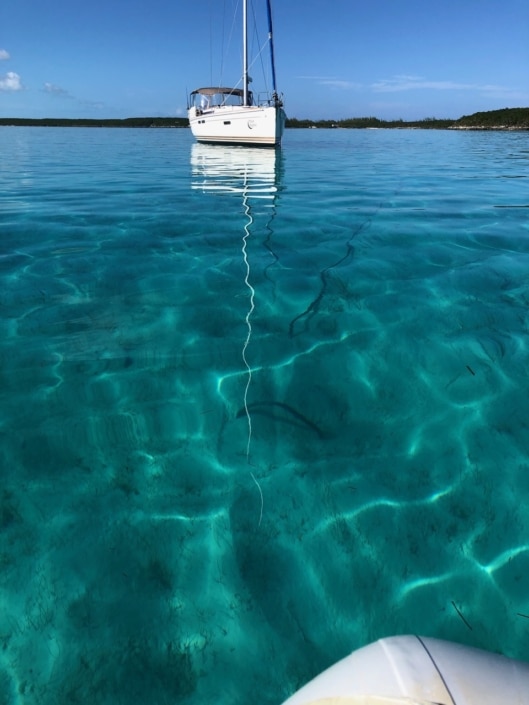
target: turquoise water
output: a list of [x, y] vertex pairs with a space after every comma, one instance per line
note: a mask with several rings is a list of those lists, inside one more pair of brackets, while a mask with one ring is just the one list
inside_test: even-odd
[[287, 131], [282, 152], [194, 145], [188, 130], [140, 130], [1, 128], [0, 133], [0, 388], [1, 536], [0, 704], [52, 704], [279, 703], [308, 679], [355, 648], [385, 635], [409, 632], [450, 639], [529, 660], [529, 220], [529, 133], [307, 130]]

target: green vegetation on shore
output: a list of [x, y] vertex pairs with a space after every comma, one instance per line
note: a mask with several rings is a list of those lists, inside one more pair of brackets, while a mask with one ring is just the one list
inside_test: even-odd
[[[447, 119], [427, 118], [417, 121], [407, 121], [401, 120], [387, 121], [372, 117], [351, 118], [339, 120], [315, 120], [290, 118], [286, 123], [287, 128], [395, 128], [488, 130], [529, 130], [529, 108], [504, 108], [506, 109], [475, 113], [469, 116], [464, 116], [457, 120]], [[178, 118], [142, 117], [140, 118], [114, 119], [57, 119], [51, 118], [37, 119], [15, 118], [0, 118], [0, 126], [78, 127], [184, 128], [188, 126], [188, 118]]]
[[352, 118], [340, 120], [326, 120], [320, 121], [288, 119], [286, 126], [294, 128], [407, 128], [434, 129], [479, 129], [483, 130], [514, 129], [529, 129], [529, 108], [504, 108], [506, 109], [484, 112], [479, 112], [469, 116], [464, 116], [457, 120], [447, 119], [428, 118], [417, 121], [406, 121], [402, 120], [390, 121], [385, 121], [374, 117]]
[[187, 118], [176, 118], [144, 117], [120, 119], [73, 119], [51, 118], [38, 119], [16, 118], [0, 118], [0, 126], [29, 126], [52, 127], [116, 127], [149, 128], [157, 127], [162, 128], [181, 128], [189, 126]]
[[454, 125], [462, 128], [472, 128], [521, 129], [529, 129], [529, 108], [505, 108], [505, 109], [483, 112], [478, 112], [471, 115], [461, 117]]
[[304, 120], [299, 120], [295, 118], [287, 119], [286, 127], [297, 128], [353, 128], [357, 129], [368, 128], [411, 128], [444, 129], [450, 127], [454, 124], [454, 120], [430, 118], [418, 121], [406, 121], [402, 120], [390, 121], [381, 120], [374, 117], [362, 117], [360, 118], [350, 118], [339, 120], [327, 120], [315, 121], [306, 119]]

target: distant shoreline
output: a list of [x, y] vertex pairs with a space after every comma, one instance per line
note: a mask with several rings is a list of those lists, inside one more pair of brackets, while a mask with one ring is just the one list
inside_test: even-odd
[[144, 117], [140, 118], [112, 119], [85, 119], [45, 118], [40, 119], [22, 118], [0, 118], [0, 126], [46, 127], [116, 127], [139, 128], [184, 128], [188, 127], [188, 122], [187, 118], [161, 118]]
[[[529, 108], [505, 108], [505, 109], [478, 113], [462, 117], [457, 120], [431, 118], [415, 121], [394, 120], [387, 121], [372, 117], [351, 118], [339, 120], [318, 120], [287, 118], [286, 128], [368, 129], [440, 129], [486, 131], [522, 131], [529, 130]], [[121, 119], [81, 119], [45, 118], [40, 119], [20, 118], [0, 118], [0, 126], [49, 127], [165, 128], [188, 128], [188, 118], [137, 117]]]
[[464, 130], [497, 131], [529, 130], [529, 108], [506, 108], [499, 110], [477, 113], [457, 119], [440, 119], [433, 117], [415, 121], [406, 121], [402, 120], [386, 121], [373, 117], [353, 118], [338, 120], [331, 120], [317, 121], [292, 119], [287, 121], [287, 127], [330, 128], [371, 128], [416, 129], [441, 129]]

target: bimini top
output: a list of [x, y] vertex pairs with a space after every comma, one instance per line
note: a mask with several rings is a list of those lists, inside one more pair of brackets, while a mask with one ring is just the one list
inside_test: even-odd
[[239, 97], [243, 97], [243, 90], [241, 89], [225, 87], [205, 87], [194, 90], [190, 95], [200, 94], [208, 96], [209, 95], [215, 95], [222, 94], [233, 95]]

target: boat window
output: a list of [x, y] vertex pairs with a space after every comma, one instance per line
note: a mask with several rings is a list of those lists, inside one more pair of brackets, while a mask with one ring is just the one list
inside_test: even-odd
[[214, 97], [218, 100], [218, 105], [226, 105], [233, 106], [240, 105], [242, 101], [241, 100], [240, 96], [231, 94], [220, 94]]
[[[193, 106], [203, 111], [211, 107], [224, 106], [238, 106], [242, 105], [242, 96], [240, 92], [234, 93], [223, 92], [215, 93], [210, 93], [194, 93], [192, 96]], [[253, 100], [252, 93], [249, 91], [248, 98], [249, 105], [253, 105]]]

